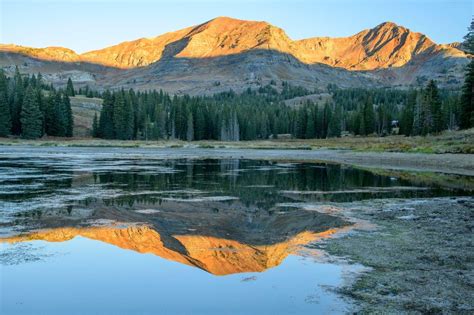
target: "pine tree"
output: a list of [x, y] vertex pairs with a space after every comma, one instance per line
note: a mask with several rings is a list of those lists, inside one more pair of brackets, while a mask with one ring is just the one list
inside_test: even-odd
[[63, 136], [68, 137], [72, 137], [73, 135], [73, 126], [74, 124], [73, 117], [70, 100], [68, 96], [65, 93], [62, 98], [62, 111], [64, 123], [64, 129]]
[[220, 124], [220, 131], [219, 140], [224, 141], [230, 141], [228, 121], [227, 111], [224, 111], [221, 115], [219, 120]]
[[73, 83], [71, 79], [72, 78], [68, 78], [66, 89], [66, 95], [69, 96], [73, 96], [71, 97], [75, 96], [75, 93]]
[[299, 138], [305, 138], [307, 122], [307, 115], [308, 117], [307, 111], [305, 107], [300, 107], [298, 111], [298, 113], [296, 125], [296, 137]]
[[372, 102], [372, 98], [368, 97], [364, 105], [363, 110], [363, 115], [364, 131], [364, 135], [368, 135], [374, 133], [375, 129], [375, 114]]
[[321, 116], [321, 124], [320, 122], [321, 128], [321, 138], [327, 138], [327, 133], [329, 125], [329, 123], [331, 119], [331, 110], [330, 106], [328, 102], [326, 102]]
[[191, 112], [188, 113], [187, 122], [187, 126], [186, 141], [193, 141], [194, 139], [194, 129], [193, 116]]
[[205, 110], [203, 106], [199, 106], [196, 110], [195, 121], [196, 122], [195, 127], [195, 139], [198, 140], [206, 139], [208, 136], [206, 119], [205, 114]]
[[341, 106], [340, 106], [335, 105], [335, 109], [328, 126], [328, 137], [339, 137], [341, 136], [342, 126], [342, 111]]
[[38, 138], [42, 136], [43, 126], [43, 119], [42, 115], [38, 101], [36, 92], [34, 88], [29, 86], [26, 91], [22, 106], [21, 117], [21, 128], [22, 132], [21, 136], [26, 139], [34, 139]]
[[305, 133], [306, 131], [305, 138], [307, 139], [311, 139], [316, 137], [316, 122], [315, 115], [313, 110], [308, 109], [307, 115], [307, 119], [306, 124], [307, 122]]
[[442, 129], [442, 119], [441, 102], [437, 86], [434, 80], [430, 80], [426, 88], [425, 93], [426, 102], [430, 108], [430, 111], [432, 119], [432, 126], [427, 128], [429, 131], [427, 132], [440, 132]]
[[99, 126], [97, 112], [95, 112], [94, 115], [92, 127], [92, 137], [96, 138], [99, 137]]
[[164, 110], [161, 105], [157, 105], [155, 109], [155, 116], [154, 129], [155, 127], [154, 134], [154, 139], [162, 139], [164, 136], [166, 131], [165, 126], [166, 128], [166, 119]]
[[[471, 60], [466, 69], [465, 79], [462, 91], [460, 104], [461, 108], [460, 119], [460, 129], [466, 129], [474, 126], [474, 59]], [[464, 49], [471, 54], [474, 54], [474, 19], [472, 19], [470, 27], [468, 28], [468, 32], [464, 38], [465, 40], [463, 44]]]
[[414, 108], [413, 123], [412, 131], [410, 135], [417, 136], [422, 134], [424, 118], [423, 103], [423, 91], [420, 91], [416, 96], [416, 100]]
[[[240, 141], [240, 128], [236, 112], [234, 111], [232, 111], [231, 122], [230, 121], [231, 129], [231, 140], [234, 141]], [[263, 137], [267, 138], [267, 134]]]
[[46, 134], [50, 136], [55, 135], [55, 126], [57, 122], [55, 114], [55, 109], [56, 91], [53, 89], [51, 89], [49, 94], [45, 101], [44, 110], [43, 115], [44, 113], [44, 130]]
[[402, 134], [406, 136], [410, 136], [412, 134], [413, 130], [414, 110], [416, 102], [416, 91], [411, 91], [407, 98], [406, 103], [402, 111], [401, 117], [399, 122], [400, 126], [400, 134]]
[[8, 102], [6, 95], [7, 94], [0, 90], [0, 137], [4, 137], [9, 135], [11, 132], [11, 123], [10, 110]]
[[124, 91], [116, 93], [113, 111], [113, 115], [115, 136], [118, 139], [124, 140], [128, 140], [132, 139], [133, 133], [133, 114], [130, 102], [125, 100], [124, 95]]
[[19, 71], [18, 67], [15, 67], [15, 73], [13, 79], [13, 92], [10, 111], [11, 115], [12, 130], [12, 134], [17, 135], [21, 135], [21, 113], [23, 101], [24, 93], [25, 93], [23, 83], [23, 79]]
[[2, 70], [0, 70], [0, 137], [5, 137], [11, 133], [11, 116], [10, 109], [7, 96], [8, 91], [7, 88], [7, 78]]
[[41, 73], [38, 73], [37, 76], [37, 85], [40, 89], [43, 88], [44, 83], [43, 81], [43, 77]]
[[445, 100], [444, 101], [442, 105], [443, 125], [443, 129], [454, 130], [459, 126], [458, 121], [459, 112], [459, 108], [458, 99], [449, 98]]
[[99, 120], [99, 124], [98, 133], [99, 137], [107, 139], [115, 139], [114, 116], [114, 98], [112, 94], [107, 90], [103, 95], [103, 99], [101, 112]]
[[469, 27], [468, 28], [468, 32], [464, 37], [464, 41], [462, 45], [465, 51], [466, 51], [471, 54], [474, 54], [474, 18], [473, 18]]
[[434, 124], [433, 113], [432, 111], [433, 107], [431, 103], [431, 91], [428, 89], [429, 83], [426, 88], [420, 93], [420, 97], [416, 100], [421, 111], [420, 120], [420, 130], [419, 134], [426, 136], [434, 131]]
[[464, 84], [462, 88], [462, 92], [460, 102], [461, 111], [460, 116], [460, 129], [466, 129], [474, 127], [474, 60], [471, 60], [467, 67], [466, 71]]
[[54, 114], [53, 131], [52, 135], [56, 136], [63, 137], [65, 136], [66, 126], [66, 119], [65, 115], [63, 99], [60, 91], [58, 94], [57, 92], [55, 96], [54, 109]]

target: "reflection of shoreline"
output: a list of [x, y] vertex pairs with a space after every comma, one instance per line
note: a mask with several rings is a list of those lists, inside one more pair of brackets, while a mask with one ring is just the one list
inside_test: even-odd
[[156, 255], [165, 259], [200, 268], [214, 275], [225, 275], [246, 272], [261, 272], [278, 265], [290, 254], [297, 254], [299, 248], [304, 245], [317, 240], [329, 237], [341, 229], [336, 228], [317, 233], [305, 231], [293, 236], [289, 240], [271, 245], [249, 245], [233, 240], [197, 235], [172, 235], [183, 247], [179, 250], [168, 248], [163, 241], [161, 236], [158, 232], [147, 226], [109, 227], [95, 227], [76, 228], [72, 227], [49, 229], [12, 237], [0, 239], [0, 242], [14, 243], [41, 240], [51, 242], [62, 242], [70, 240], [77, 236], [81, 236], [86, 238], [103, 242], [128, 250]]

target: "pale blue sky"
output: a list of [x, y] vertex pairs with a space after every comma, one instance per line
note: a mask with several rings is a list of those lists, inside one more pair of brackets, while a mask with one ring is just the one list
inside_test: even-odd
[[0, 0], [0, 42], [17, 44], [36, 47], [55, 46], [64, 46], [79, 52], [102, 48], [124, 41], [144, 37], [151, 37], [170, 31], [201, 23], [217, 16], [229, 16], [242, 19], [263, 20], [284, 29], [292, 39], [298, 39], [319, 36], [347, 36], [385, 21], [391, 21], [425, 34], [438, 43], [446, 43], [462, 40], [473, 14], [473, 0], [467, 0], [292, 0], [173, 0], [156, 1], [144, 0]]

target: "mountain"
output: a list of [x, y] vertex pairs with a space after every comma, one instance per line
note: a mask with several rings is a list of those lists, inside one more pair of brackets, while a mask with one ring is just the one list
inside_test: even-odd
[[184, 92], [194, 94], [211, 93], [230, 89], [241, 90], [266, 84], [271, 81], [285, 81], [310, 88], [325, 88], [328, 83], [336, 83], [341, 86], [403, 86], [421, 84], [432, 78], [447, 86], [457, 86], [462, 82], [463, 67], [468, 61], [468, 57], [457, 44], [445, 45], [436, 44], [426, 36], [390, 22], [383, 23], [371, 29], [364, 30], [352, 36], [339, 38], [319, 37], [294, 41], [281, 29], [266, 22], [241, 20], [225, 17], [219, 17], [202, 24], [151, 38], [144, 38], [81, 54], [65, 48], [51, 47], [37, 49], [11, 45], [0, 45], [0, 66], [11, 72], [17, 64], [25, 72], [46, 72], [46, 78], [56, 83], [62, 83], [65, 76], [71, 76], [74, 81], [102, 88], [132, 87], [140, 89], [162, 88], [175, 93]]
[[7, 238], [0, 238], [0, 244], [4, 242], [13, 243], [41, 240], [51, 242], [65, 242], [79, 236], [113, 245], [123, 249], [132, 250], [136, 252], [152, 254], [168, 260], [198, 268], [218, 276], [248, 272], [261, 272], [279, 265], [290, 254], [297, 255], [299, 250], [305, 245], [311, 242], [329, 237], [341, 229], [331, 229], [317, 233], [306, 231], [291, 237], [284, 241], [274, 244], [254, 245], [242, 243], [236, 240], [196, 235], [173, 235], [176, 241], [181, 246], [174, 248], [165, 242], [159, 232], [147, 226], [129, 226], [124, 228], [108, 227], [98, 227], [83, 227], [79, 228], [69, 227], [49, 229]]
[[318, 62], [337, 67], [341, 67], [350, 70], [374, 70], [395, 67], [401, 67], [414, 60], [422, 58], [428, 59], [437, 55], [442, 55], [445, 57], [463, 57], [464, 53], [455, 48], [448, 45], [437, 45], [427, 37], [420, 33], [413, 32], [408, 29], [390, 22], [386, 22], [379, 25], [372, 29], [362, 31], [350, 37], [338, 38], [315, 38], [297, 41], [298, 49], [295, 54], [301, 60], [308, 63], [313, 63]]

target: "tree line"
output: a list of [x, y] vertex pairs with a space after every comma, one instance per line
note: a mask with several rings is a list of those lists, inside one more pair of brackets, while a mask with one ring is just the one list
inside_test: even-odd
[[13, 77], [7, 77], [4, 72], [0, 69], [0, 136], [3, 137], [11, 135], [20, 136], [26, 139], [34, 139], [42, 137], [43, 135], [63, 137], [72, 137], [73, 133], [73, 118], [69, 96], [74, 92], [72, 81], [66, 90], [56, 90], [53, 86], [44, 84], [41, 74], [29, 76], [21, 75], [17, 67]]
[[[98, 92], [89, 92], [93, 97], [100, 97], [104, 100], [100, 114], [94, 117], [92, 136], [100, 138], [130, 140], [134, 139], [153, 140], [163, 139], [236, 141], [274, 138], [283, 135], [304, 139], [338, 137], [345, 132], [357, 135], [386, 135], [391, 133], [393, 127], [400, 127], [400, 133], [409, 136], [435, 134], [447, 129], [468, 128], [472, 126], [472, 93], [473, 69], [471, 61], [466, 77], [466, 82], [461, 93], [437, 89], [435, 81], [430, 81], [425, 88], [417, 90], [371, 89], [340, 89], [333, 85], [327, 86], [331, 96], [324, 102], [321, 97], [311, 98], [297, 105], [287, 105], [284, 100], [315, 93], [306, 89], [283, 82], [280, 89], [273, 83], [255, 90], [248, 89], [240, 94], [230, 91], [208, 96], [172, 96], [162, 91], [144, 91], [125, 90]], [[22, 76], [17, 69], [13, 77], [9, 78], [0, 71], [0, 136], [17, 135], [27, 138], [37, 138], [44, 135], [66, 137], [72, 136], [73, 120], [69, 96], [73, 96], [85, 90], [76, 91], [70, 78], [64, 90], [58, 90], [43, 82], [41, 74], [31, 76]]]
[[400, 133], [410, 136], [433, 134], [449, 129], [466, 128], [471, 127], [462, 125], [463, 118], [462, 97], [456, 92], [437, 89], [436, 81], [430, 81], [425, 88], [417, 90], [367, 89], [340, 89], [331, 85], [331, 96], [327, 101], [317, 100], [306, 100], [302, 104], [292, 105], [285, 104], [284, 100], [295, 97], [294, 90], [298, 96], [309, 95], [311, 91], [293, 87], [285, 82], [279, 92], [275, 86], [269, 85], [256, 90], [249, 89], [240, 95], [230, 91], [209, 96], [172, 96], [162, 91], [148, 91], [142, 92], [132, 90], [106, 91], [102, 94], [103, 106], [100, 115], [94, 118], [93, 137], [129, 140], [133, 139], [154, 140], [160, 139], [203, 140], [216, 140], [231, 141], [265, 139], [285, 135], [303, 139], [338, 137], [344, 132], [359, 135], [368, 135], [373, 134], [381, 136], [392, 133], [392, 127], [400, 128]]
[[141, 92], [132, 90], [106, 91], [102, 94], [103, 102], [102, 109], [99, 117], [94, 117], [93, 130], [93, 136], [110, 139], [139, 139], [152, 140], [161, 139], [202, 140], [206, 139], [231, 141], [261, 139], [265, 139], [274, 134], [292, 133], [295, 127], [293, 122], [296, 118], [294, 111], [282, 102], [286, 98], [295, 95], [305, 95], [311, 93], [305, 89], [284, 83], [281, 93], [270, 85], [256, 91], [249, 89], [240, 95], [230, 91], [209, 96], [172, 96], [162, 91], [149, 91]]

